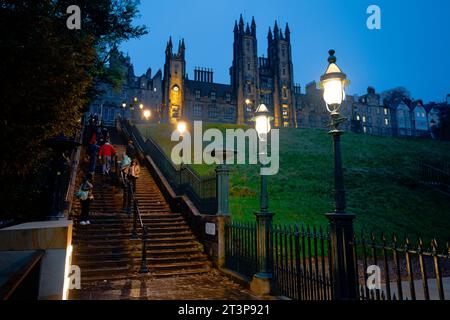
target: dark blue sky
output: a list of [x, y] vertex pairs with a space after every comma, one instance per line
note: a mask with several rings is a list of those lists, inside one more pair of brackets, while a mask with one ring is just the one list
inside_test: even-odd
[[[326, 68], [327, 49], [335, 48], [339, 65], [351, 80], [349, 94], [364, 94], [368, 85], [375, 86], [378, 92], [394, 87], [403, 86], [410, 90], [413, 98], [436, 101], [443, 101], [450, 88], [450, 0], [444, 0], [305, 0], [220, 0], [183, 0], [157, 1], [143, 0], [140, 6], [141, 16], [136, 22], [146, 24], [150, 30], [149, 35], [122, 45], [122, 50], [130, 54], [137, 75], [143, 74], [149, 66], [154, 72], [163, 67], [166, 42], [171, 34], [176, 50], [179, 39], [184, 38], [186, 43], [187, 72], [192, 79], [194, 66], [214, 68], [215, 82], [229, 83], [228, 70], [232, 62], [233, 23], [242, 13], [246, 22], [254, 16], [257, 24], [258, 56], [266, 55], [267, 45], [266, 37], [269, 26], [273, 26], [275, 20], [284, 27], [287, 21], [290, 25], [295, 82], [300, 84], [303, 90], [306, 83], [319, 78]], [[369, 30], [366, 26], [366, 8], [372, 4], [380, 5], [382, 16], [382, 30]]]

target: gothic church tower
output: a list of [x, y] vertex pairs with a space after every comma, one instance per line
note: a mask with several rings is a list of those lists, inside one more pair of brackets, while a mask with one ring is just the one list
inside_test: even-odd
[[178, 53], [172, 53], [173, 48], [171, 36], [166, 47], [166, 54], [164, 68], [163, 88], [162, 107], [162, 121], [174, 123], [183, 117], [184, 109], [183, 111], [184, 103], [184, 83], [186, 72], [185, 49], [184, 39], [179, 42]]
[[295, 111], [294, 110], [295, 101], [294, 92], [293, 66], [292, 62], [290, 30], [288, 24], [286, 24], [284, 35], [282, 31], [275, 22], [273, 33], [269, 27], [268, 36], [268, 52], [269, 64], [272, 70], [273, 78], [273, 103], [274, 123], [275, 127], [286, 126], [294, 126]]
[[233, 62], [230, 71], [232, 90], [236, 100], [237, 118], [237, 123], [240, 124], [246, 123], [252, 116], [253, 112], [259, 104], [259, 81], [257, 51], [256, 26], [254, 18], [252, 18], [251, 26], [247, 23], [245, 28], [243, 19], [241, 14], [239, 24], [235, 20], [234, 32], [233, 55]]

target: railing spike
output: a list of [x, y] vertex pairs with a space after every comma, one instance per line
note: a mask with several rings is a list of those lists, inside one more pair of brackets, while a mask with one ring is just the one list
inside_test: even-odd
[[397, 235], [398, 234], [394, 233], [393, 232], [392, 237], [394, 244], [397, 244]]

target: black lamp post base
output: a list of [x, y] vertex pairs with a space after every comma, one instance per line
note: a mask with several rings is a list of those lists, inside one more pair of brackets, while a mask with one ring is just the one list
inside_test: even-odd
[[332, 267], [334, 299], [341, 300], [352, 300], [356, 299], [357, 289], [355, 264], [352, 243], [354, 239], [353, 221], [356, 215], [343, 212], [334, 212], [332, 213], [327, 213], [326, 216], [329, 221], [329, 226]]

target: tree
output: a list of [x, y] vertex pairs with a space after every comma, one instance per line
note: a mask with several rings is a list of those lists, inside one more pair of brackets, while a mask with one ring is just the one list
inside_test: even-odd
[[441, 109], [441, 111], [440, 120], [438, 124], [434, 129], [434, 133], [438, 138], [443, 140], [450, 141], [450, 107], [446, 107]]
[[46, 188], [44, 177], [48, 174], [48, 164], [50, 160], [50, 151], [42, 144], [46, 139], [61, 133], [71, 136], [80, 125], [80, 119], [88, 104], [97, 94], [95, 84], [101, 81], [116, 84], [121, 81], [120, 76], [107, 68], [109, 49], [123, 41], [146, 34], [145, 26], [132, 26], [133, 19], [137, 14], [138, 1], [106, 0], [89, 0], [77, 1], [77, 5], [81, 8], [81, 30], [69, 30], [66, 25], [67, 14], [65, 9], [74, 2], [62, 0], [7, 0], [0, 3], [0, 47], [3, 57], [0, 62], [0, 72], [4, 80], [0, 90], [2, 109], [0, 121], [0, 139], [2, 156], [0, 158], [0, 184], [5, 187], [1, 195], [2, 206], [0, 216], [16, 216], [29, 210], [40, 211], [45, 210], [35, 205], [43, 199]]
[[403, 87], [398, 87], [385, 91], [381, 94], [384, 105], [388, 106], [397, 104], [401, 102], [405, 102], [407, 103], [411, 102], [411, 97], [409, 91]]

